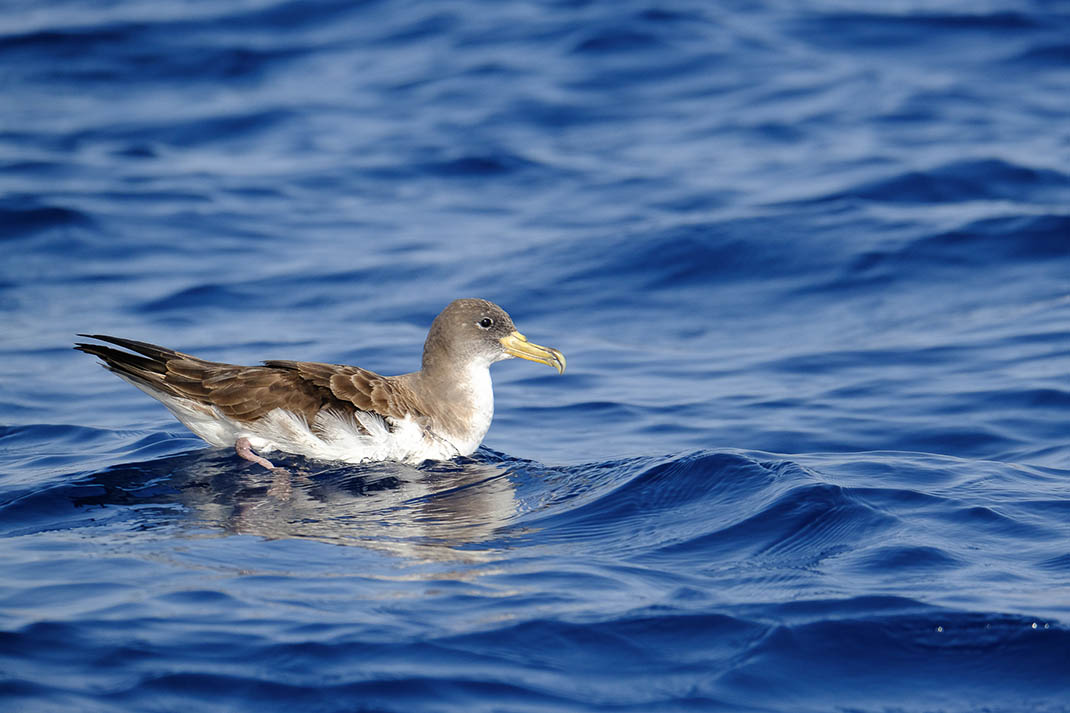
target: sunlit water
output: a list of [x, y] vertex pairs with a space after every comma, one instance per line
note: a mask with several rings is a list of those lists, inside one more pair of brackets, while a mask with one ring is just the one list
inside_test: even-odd
[[[10, 4], [0, 19], [0, 573], [0, 709], [24, 712], [211, 711], [1069, 711], [1070, 703], [1070, 13], [1064, 3], [806, 4], [617, 3], [145, 2]], [[388, 374], [414, 370], [430, 319], [460, 295], [500, 302], [530, 338], [567, 354], [567, 374], [518, 360], [494, 366], [497, 413], [483, 450], [450, 464], [345, 466], [283, 456], [286, 473], [269, 473], [192, 437], [157, 404], [70, 348], [77, 332], [118, 334], [237, 364], [278, 357], [356, 364]]]

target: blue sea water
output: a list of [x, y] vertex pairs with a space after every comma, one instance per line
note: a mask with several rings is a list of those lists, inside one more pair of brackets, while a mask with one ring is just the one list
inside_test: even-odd
[[[0, 19], [0, 711], [24, 713], [150, 711], [489, 712], [582, 711], [1070, 711], [1070, 5], [1057, 0], [713, 2], [218, 0], [9, 0]], [[497, 414], [481, 451], [452, 463], [349, 466], [283, 457], [289, 476], [270, 473], [193, 438], [162, 407], [70, 348], [77, 332], [116, 334], [238, 364], [279, 357], [356, 364], [389, 374], [415, 370], [430, 319], [458, 296], [482, 296], [504, 305], [527, 336], [567, 354], [566, 375], [519, 360], [494, 366]]]

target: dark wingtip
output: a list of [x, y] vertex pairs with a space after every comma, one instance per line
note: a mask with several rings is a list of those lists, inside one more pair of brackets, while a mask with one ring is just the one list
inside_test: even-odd
[[123, 347], [141, 352], [142, 355], [100, 344], [76, 342], [73, 348], [100, 359], [102, 366], [121, 375], [143, 378], [146, 373], [160, 374], [166, 371], [166, 358], [174, 354], [169, 354], [157, 347], [143, 343], [104, 335], [86, 334], [79, 334], [79, 336], [108, 341]]
[[130, 339], [100, 334], [78, 334], [81, 336], [105, 342], [134, 352], [155, 361], [165, 361], [169, 359], [189, 356], [174, 350], [146, 342]]
[[[81, 333], [77, 333], [76, 336], [81, 337], [103, 341], [108, 341], [109, 338], [105, 335]], [[80, 342], [76, 342], [76, 349], [80, 346], [86, 346], [85, 343]]]
[[[103, 348], [102, 345], [91, 344], [80, 342], [76, 342], [73, 347], [73, 349], [98, 356], [100, 355], [91, 350], [99, 350]], [[106, 341], [102, 338], [103, 335], [79, 333], [75, 336]]]

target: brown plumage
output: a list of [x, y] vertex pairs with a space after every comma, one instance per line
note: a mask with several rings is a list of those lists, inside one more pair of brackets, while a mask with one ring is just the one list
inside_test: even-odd
[[404, 418], [406, 414], [420, 416], [419, 410], [391, 379], [358, 367], [321, 363], [278, 360], [266, 361], [263, 366], [242, 366], [209, 361], [149, 343], [104, 335], [80, 334], [85, 337], [111, 343], [132, 351], [136, 354], [96, 344], [78, 343], [76, 349], [101, 358], [109, 370], [155, 390], [202, 405], [215, 407], [226, 416], [241, 421], [253, 421], [278, 408], [300, 415], [310, 424], [324, 408], [356, 408], [389, 417]]

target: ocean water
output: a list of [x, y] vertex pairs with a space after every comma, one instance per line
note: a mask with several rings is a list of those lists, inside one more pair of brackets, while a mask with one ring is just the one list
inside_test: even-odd
[[[25, 713], [153, 711], [286, 712], [1070, 711], [1070, 5], [1059, 0], [667, 2], [150, 0], [9, 0], [0, 19], [0, 711]], [[339, 465], [284, 456], [288, 474], [270, 473], [195, 439], [158, 404], [70, 348], [78, 332], [117, 334], [236, 364], [279, 357], [356, 364], [390, 375], [416, 369], [428, 323], [446, 303], [464, 295], [500, 302], [531, 339], [564, 351], [566, 374], [518, 360], [494, 366], [497, 416], [480, 451], [451, 463]]]

